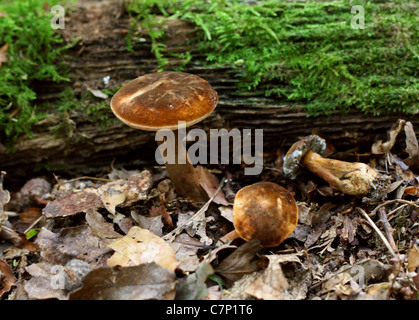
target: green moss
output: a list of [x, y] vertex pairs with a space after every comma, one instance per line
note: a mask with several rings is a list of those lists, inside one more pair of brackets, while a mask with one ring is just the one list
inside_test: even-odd
[[118, 121], [118, 119], [112, 115], [108, 103], [99, 103], [101, 104], [97, 104], [89, 105], [86, 110], [87, 110], [87, 114], [89, 117], [89, 121], [96, 123], [101, 127], [98, 127], [104, 130], [105, 129], [113, 123], [119, 122]]
[[10, 140], [23, 133], [31, 134], [31, 125], [41, 119], [45, 114], [38, 111], [39, 107], [34, 102], [37, 96], [34, 90], [34, 84], [41, 81], [58, 82], [69, 81], [67, 74], [68, 70], [62, 62], [63, 53], [69, 46], [64, 44], [62, 38], [51, 26], [52, 14], [42, 6], [59, 4], [56, 0], [21, 0], [17, 1], [5, 0], [0, 0], [0, 11], [2, 15], [0, 19], [0, 47], [7, 45], [7, 61], [0, 66], [0, 128]]
[[[263, 90], [267, 96], [273, 96], [288, 104], [304, 104], [310, 115], [329, 113], [336, 110], [358, 109], [366, 113], [378, 114], [390, 112], [418, 113], [419, 106], [419, 3], [407, 0], [379, 1], [358, 0], [316, 1], [283, 1], [273, 0], [257, 1], [250, 5], [238, 0], [193, 0], [182, 1], [130, 0], [128, 10], [149, 33], [160, 70], [167, 68], [167, 52], [162, 41], [164, 34], [161, 15], [168, 19], [175, 17], [194, 23], [198, 30], [195, 44], [206, 59], [201, 62], [208, 66], [229, 66], [240, 79], [240, 90]], [[350, 12], [353, 5], [362, 5], [365, 11], [365, 29], [353, 29], [350, 21], [357, 15]]]

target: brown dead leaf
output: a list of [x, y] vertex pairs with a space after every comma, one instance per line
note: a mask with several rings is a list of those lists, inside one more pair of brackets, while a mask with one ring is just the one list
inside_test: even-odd
[[99, 188], [100, 196], [103, 203], [105, 207], [110, 213], [115, 214], [115, 209], [117, 205], [124, 204], [124, 206], [128, 206], [140, 200], [145, 200], [147, 197], [147, 192], [151, 185], [151, 173], [146, 170], [138, 174], [130, 176], [127, 180], [119, 180], [105, 184]]
[[80, 192], [73, 192], [69, 194], [59, 195], [56, 199], [52, 201], [43, 209], [43, 213], [46, 218], [63, 217], [74, 215], [80, 212], [86, 212], [90, 209], [96, 210], [104, 206], [103, 205], [97, 190], [93, 188], [87, 188]]
[[262, 272], [258, 276], [245, 290], [246, 293], [259, 299], [268, 300], [283, 300], [285, 297], [285, 293], [289, 286], [286, 278], [285, 277], [279, 262], [277, 261], [278, 257], [277, 255], [270, 255], [265, 257], [269, 260], [268, 267]]
[[163, 235], [163, 227], [164, 227], [161, 216], [144, 216], [137, 212], [132, 210], [131, 212], [131, 216], [136, 223], [137, 223], [140, 228], [146, 229], [150, 231], [156, 235], [160, 237]]
[[32, 252], [36, 250], [36, 245], [32, 242], [28, 241], [25, 236], [19, 233], [8, 227], [4, 226], [0, 232], [0, 239], [3, 240], [7, 241], [12, 244], [16, 247], [20, 249], [24, 249], [28, 252]]
[[419, 293], [419, 249], [417, 245], [415, 245], [409, 250], [408, 257], [408, 271], [411, 272], [416, 272], [416, 274], [413, 278], [414, 283], [416, 287], [416, 295], [418, 295]]
[[70, 296], [70, 300], [172, 300], [175, 296], [176, 277], [175, 273], [153, 262], [136, 266], [126, 267], [102, 267], [94, 269], [88, 273], [84, 280], [84, 284], [82, 288], [74, 292]]
[[[244, 288], [245, 293], [259, 299], [269, 300], [273, 299], [292, 300], [302, 300], [306, 298], [308, 290], [313, 278], [312, 271], [307, 264], [302, 262], [298, 254], [277, 254], [268, 255], [263, 257], [264, 264], [267, 265], [266, 269], [257, 272], [250, 283]], [[311, 267], [315, 266], [311, 263]]]
[[405, 163], [409, 165], [409, 167], [417, 167], [419, 164], [419, 145], [417, 140], [415, 131], [411, 122], [409, 121], [405, 124], [404, 128], [405, 134], [406, 151], [409, 155], [408, 159], [405, 160]]
[[26, 208], [23, 212], [19, 214], [19, 221], [25, 224], [30, 224], [40, 217], [42, 214], [42, 209], [40, 208], [36, 208], [30, 207], [32, 208]]
[[146, 199], [148, 190], [151, 184], [151, 175], [147, 170], [132, 176], [125, 180], [119, 180], [107, 183], [97, 188], [86, 188], [81, 191], [58, 195], [56, 199], [48, 204], [43, 210], [43, 214], [48, 218], [71, 216], [81, 212], [86, 212], [90, 209], [95, 210], [102, 208], [106, 208], [110, 213], [115, 214], [115, 209], [117, 205], [129, 206], [137, 201]]
[[108, 266], [122, 266], [122, 267], [139, 265], [154, 262], [172, 271], [176, 269], [179, 263], [176, 259], [175, 253], [168, 243], [148, 230], [134, 226], [128, 233], [127, 235], [112, 242], [109, 247], [115, 251], [112, 257], [109, 258], [107, 262]]
[[406, 187], [403, 193], [403, 197], [408, 196], [419, 196], [419, 187], [417, 186], [409, 186], [411, 187]]
[[11, 268], [4, 260], [0, 259], [0, 299], [8, 292], [9, 292], [13, 285], [16, 283], [16, 279]]
[[168, 228], [173, 229], [174, 225], [172, 219], [170, 215], [167, 211], [165, 205], [164, 198], [162, 194], [159, 194], [158, 196], [160, 200], [160, 205], [158, 206], [152, 206], [149, 211], [150, 216], [161, 216], [162, 221]]
[[175, 236], [179, 234], [184, 230], [193, 238], [197, 234], [200, 238], [200, 242], [201, 242], [207, 245], [212, 245], [213, 240], [207, 236], [206, 231], [206, 227], [207, 219], [211, 219], [213, 217], [206, 217], [205, 213], [208, 207], [209, 206], [205, 205], [196, 213], [192, 212], [180, 213], [178, 215], [177, 228], [171, 231], [171, 233], [165, 235], [164, 239], [170, 242], [174, 241]]
[[395, 143], [398, 135], [404, 127], [406, 122], [405, 120], [399, 119], [392, 127], [389, 131], [388, 134], [388, 139], [385, 143], [381, 140], [376, 141], [373, 145], [371, 149], [372, 153], [380, 154], [381, 153], [387, 153], [391, 150]]
[[[214, 195], [217, 190], [219, 186], [219, 182], [217, 179], [209, 170], [202, 166], [198, 165], [196, 168], [199, 177], [200, 183], [203, 188], [206, 192], [208, 196], [210, 198]], [[216, 204], [224, 205], [226, 206], [231, 204], [226, 200], [224, 192], [221, 189], [217, 194], [213, 200]]]
[[377, 283], [369, 285], [365, 290], [365, 294], [366, 293], [368, 298], [372, 300], [387, 300], [392, 287], [392, 284], [389, 282], [384, 282], [380, 283]]
[[312, 225], [313, 213], [314, 206], [313, 204], [309, 205], [305, 202], [298, 201], [297, 203], [298, 211], [298, 221], [301, 225], [302, 224], [310, 226]]
[[7, 54], [9, 46], [8, 44], [4, 44], [0, 49], [0, 68], [2, 65], [2, 63], [8, 62]]
[[90, 227], [92, 228], [96, 235], [103, 239], [114, 239], [122, 237], [119, 233], [115, 231], [113, 225], [110, 223], [106, 222], [104, 218], [98, 211], [91, 209], [86, 213], [86, 214], [85, 218]]
[[233, 223], [233, 210], [232, 206], [222, 206], [218, 207], [218, 211], [219, 210], [222, 217], [223, 217], [232, 223]]
[[187, 233], [182, 233], [175, 238], [175, 239], [170, 245], [175, 252], [177, 261], [181, 262], [178, 267], [186, 272], [193, 272], [198, 268], [199, 264], [199, 259], [197, 255], [199, 248], [203, 245], [199, 241], [191, 237]]
[[215, 272], [216, 272], [228, 280], [233, 282], [236, 281], [245, 275], [256, 271], [260, 268], [259, 264], [259, 260], [255, 256], [262, 248], [258, 240], [252, 240], [247, 242], [242, 245], [226, 258], [215, 268]]
[[342, 286], [350, 282], [352, 279], [351, 275], [347, 273], [343, 272], [336, 275], [328, 279], [323, 285], [323, 287], [321, 291], [322, 294], [332, 291], [340, 291], [342, 290]]
[[166, 180], [162, 180], [157, 186], [157, 188], [156, 190], [162, 195], [165, 202], [169, 202], [175, 200], [177, 197], [175, 190], [170, 179], [164, 179]]
[[86, 225], [61, 229], [59, 234], [54, 233], [44, 228], [42, 228], [38, 234], [35, 242], [38, 246], [41, 252], [44, 262], [55, 264], [65, 265], [70, 259], [79, 259], [85, 261], [94, 265], [100, 263], [100, 259], [107, 253], [111, 251], [108, 247], [109, 240], [105, 239], [102, 239], [95, 234], [92, 228]]
[[416, 272], [419, 266], [419, 247], [416, 245], [415, 245], [409, 250], [408, 257], [408, 271], [411, 272]]
[[64, 289], [64, 274], [60, 272], [64, 270], [61, 266], [48, 263], [44, 262], [41, 262], [36, 264], [32, 264], [24, 269], [31, 275], [30, 279], [25, 281], [24, 288], [30, 299], [58, 299], [63, 300], [67, 298], [67, 294]]
[[[3, 189], [3, 179], [5, 174], [7, 174], [3, 171], [0, 171], [0, 232], [1, 230], [1, 223], [8, 219], [4, 211], [4, 207], [10, 200], [10, 194], [8, 191]], [[1, 62], [0, 64], [1, 66]]]

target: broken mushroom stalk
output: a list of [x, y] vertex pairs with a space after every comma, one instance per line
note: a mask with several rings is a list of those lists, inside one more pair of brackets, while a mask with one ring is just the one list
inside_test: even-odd
[[295, 200], [289, 191], [275, 183], [269, 182], [259, 182], [240, 189], [236, 195], [233, 207], [233, 220], [234, 230], [224, 237], [224, 239], [233, 240], [238, 237], [248, 241], [258, 239], [263, 247], [273, 247], [279, 245], [291, 235], [297, 225], [298, 219], [298, 208]]
[[304, 138], [292, 145], [284, 158], [283, 170], [285, 175], [294, 180], [301, 172], [301, 166], [312, 172], [330, 184], [330, 186], [348, 195], [364, 195], [368, 194], [373, 186], [373, 180], [377, 178], [377, 172], [366, 164], [357, 162], [353, 163], [337, 160], [325, 158], [321, 156], [327, 146], [325, 140], [315, 135], [311, 135]]
[[[215, 108], [218, 101], [217, 93], [206, 80], [188, 73], [167, 71], [148, 74], [137, 78], [124, 85], [111, 99], [111, 108], [116, 117], [129, 126], [138, 129], [150, 131], [158, 131], [162, 129], [177, 131], [179, 123], [184, 123], [185, 127], [195, 124], [209, 116]], [[194, 201], [201, 202], [207, 201], [209, 197], [201, 185], [199, 177], [187, 154], [184, 146], [178, 139], [178, 134], [174, 131], [174, 141], [168, 141], [174, 143], [175, 155], [173, 163], [166, 161], [165, 165], [177, 193]], [[159, 149], [167, 141], [158, 141]], [[180, 160], [181, 155], [186, 155], [186, 159]]]

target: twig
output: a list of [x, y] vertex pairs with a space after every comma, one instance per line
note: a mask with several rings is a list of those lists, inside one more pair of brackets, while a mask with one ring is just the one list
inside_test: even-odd
[[178, 234], [186, 227], [192, 222], [196, 219], [200, 217], [200, 215], [206, 211], [213, 200], [221, 189], [226, 179], [223, 178], [220, 183], [217, 189], [210, 199], [205, 203], [201, 209], [197, 212], [189, 219], [183, 224], [180, 226], [176, 228], [169, 233], [162, 237], [163, 240], [172, 241], [173, 241], [174, 237]]
[[59, 179], [53, 172], [53, 176], [57, 183], [61, 185], [62, 184], [73, 182], [79, 180], [94, 180], [106, 182], [110, 182], [114, 181], [114, 180], [103, 178], [99, 178], [95, 177], [85, 176], [79, 177], [64, 181], [60, 181], [60, 177]]
[[28, 228], [27, 226], [26, 230], [22, 233], [25, 234], [31, 230], [34, 226], [40, 222], [43, 217], [44, 219], [44, 216], [43, 215], [39, 216]]
[[[388, 220], [391, 220], [397, 216], [402, 210], [404, 208], [409, 205], [406, 204], [404, 204], [400, 206], [391, 211], [387, 214]], [[395, 214], [397, 211], [397, 215], [392, 216], [394, 212]]]
[[371, 218], [369, 216], [362, 208], [358, 207], [356, 209], [365, 217], [371, 226], [377, 233], [389, 251], [393, 257], [397, 260], [398, 260], [398, 257], [393, 250], [393, 249], [390, 244], [386, 238], [375, 224]]
[[391, 226], [388, 220], [386, 212], [384, 208], [380, 208], [378, 211], [379, 218], [381, 222], [383, 225], [386, 235], [388, 239], [389, 243], [393, 249], [394, 252], [398, 252], [398, 249], [394, 241], [394, 237], [393, 236], [394, 230]]
[[371, 217], [373, 217], [380, 208], [387, 205], [392, 203], [397, 202], [403, 203], [412, 206], [416, 206], [414, 207], [419, 208], [419, 205], [414, 202], [402, 199], [395, 199], [391, 200], [388, 200], [380, 204], [373, 210], [371, 212], [369, 215]]
[[99, 178], [86, 176], [81, 176], [83, 177], [79, 177], [71, 179], [60, 183], [67, 183], [76, 181], [81, 180], [95, 180], [105, 182], [111, 182], [115, 180], [103, 178]]

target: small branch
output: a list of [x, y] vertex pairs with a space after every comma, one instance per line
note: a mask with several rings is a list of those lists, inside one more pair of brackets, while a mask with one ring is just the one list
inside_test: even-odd
[[369, 216], [362, 208], [358, 207], [356, 209], [364, 216], [372, 227], [377, 233], [389, 251], [393, 257], [397, 260], [399, 259], [386, 237], [385, 237]]
[[413, 206], [417, 208], [419, 208], [419, 205], [416, 203], [415, 202], [402, 199], [392, 199], [394, 200], [389, 200], [384, 202], [380, 204], [373, 210], [371, 212], [369, 215], [369, 217], [373, 217], [380, 208], [387, 205], [395, 202], [399, 202], [408, 205]]
[[384, 208], [380, 208], [380, 210], [378, 210], [378, 213], [380, 221], [383, 225], [386, 235], [388, 239], [389, 243], [395, 252], [398, 252], [398, 249], [394, 241], [394, 237], [393, 236], [394, 230], [391, 226], [388, 220], [386, 212]]

